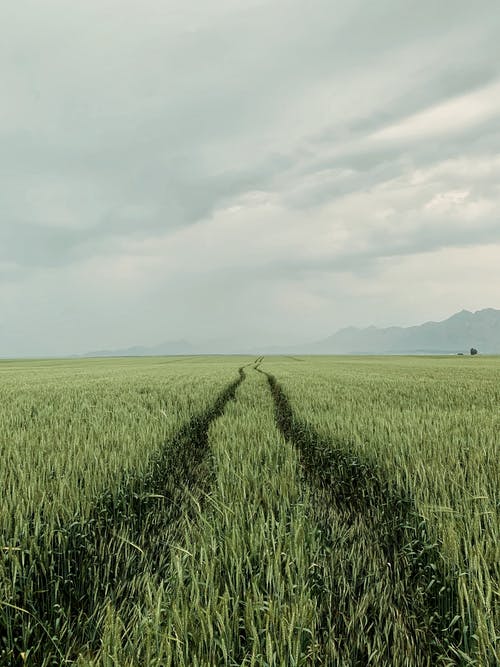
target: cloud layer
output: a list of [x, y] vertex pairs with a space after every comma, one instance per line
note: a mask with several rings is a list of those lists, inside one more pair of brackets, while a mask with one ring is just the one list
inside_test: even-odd
[[376, 3], [279, 0], [217, 1], [202, 7], [199, 2], [91, 0], [69, 6], [64, 0], [20, 0], [1, 9], [0, 107], [0, 203], [0, 354], [60, 354], [179, 338], [225, 340], [228, 347], [319, 338], [346, 324], [411, 324], [423, 319], [445, 317], [457, 309], [500, 305], [500, 185], [500, 45], [500, 8], [496, 1], [446, 3], [381, 1]]

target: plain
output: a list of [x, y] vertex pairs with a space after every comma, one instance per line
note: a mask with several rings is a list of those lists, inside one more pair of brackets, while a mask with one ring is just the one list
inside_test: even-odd
[[5, 665], [292, 665], [494, 665], [499, 659], [499, 488], [500, 362], [499, 358], [437, 357], [174, 357], [137, 359], [0, 362], [0, 540], [0, 664]]

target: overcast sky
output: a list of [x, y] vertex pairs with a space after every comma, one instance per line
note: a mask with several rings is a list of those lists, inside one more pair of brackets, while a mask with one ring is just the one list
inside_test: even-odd
[[376, 0], [140, 0], [2, 0], [0, 10], [0, 355], [49, 355], [174, 340], [224, 339], [240, 345], [317, 340], [346, 325], [408, 325], [446, 317], [458, 310], [500, 306], [500, 3], [496, 0]]

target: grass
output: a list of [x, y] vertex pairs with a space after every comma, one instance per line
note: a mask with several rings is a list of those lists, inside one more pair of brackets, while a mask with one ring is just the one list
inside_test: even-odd
[[316, 631], [316, 601], [310, 587], [318, 536], [314, 526], [308, 524], [306, 512], [307, 497], [301, 488], [297, 457], [277, 432], [266, 386], [262, 379], [253, 372], [238, 391], [238, 401], [229, 405], [224, 416], [211, 426], [210, 440], [215, 478], [207, 503], [186, 522], [178, 543], [173, 546], [173, 563], [171, 575], [160, 592], [154, 590], [155, 608], [161, 610], [158, 620], [151, 627], [154, 636], [143, 643], [144, 628], [127, 643], [122, 654], [117, 656], [116, 664], [137, 664], [133, 658], [144, 645], [157, 647], [155, 653], [141, 655], [139, 662], [151, 665], [274, 665], [283, 664], [283, 646], [287, 647], [287, 665], [311, 664], [317, 650]]
[[130, 596], [137, 571], [143, 569], [144, 559], [137, 559], [144, 551], [138, 542], [147, 543], [153, 566], [161, 562], [161, 549], [155, 548], [155, 529], [164, 530], [175, 513], [174, 491], [189, 483], [188, 466], [182, 456], [184, 440], [197, 441], [215, 397], [236, 376], [233, 363], [221, 366], [215, 361], [167, 363], [163, 360], [120, 360], [113, 362], [66, 362], [0, 365], [2, 396], [0, 415], [1, 448], [3, 457], [0, 483], [2, 487], [0, 586], [0, 664], [21, 664], [23, 653], [32, 656], [32, 664], [59, 664], [73, 657], [79, 645], [100, 643], [100, 629], [108, 601]]
[[500, 622], [499, 592], [500, 536], [499, 505], [500, 471], [498, 451], [500, 388], [500, 358], [396, 358], [315, 358], [296, 365], [277, 360], [268, 364], [278, 376], [299, 422], [304, 423], [334, 450], [354, 457], [367, 464], [390, 493], [410, 499], [416, 517], [425, 528], [427, 542], [438, 547], [441, 566], [452, 584], [457, 597], [447, 605], [455, 618], [451, 657], [464, 664], [490, 665], [500, 661], [498, 646]]
[[158, 666], [265, 665], [413, 666], [498, 664], [499, 611], [498, 420], [500, 360], [491, 358], [305, 358], [302, 364], [292, 359], [194, 358], [0, 362], [0, 455], [6, 463], [0, 470], [0, 484], [5, 490], [0, 501], [0, 665]]

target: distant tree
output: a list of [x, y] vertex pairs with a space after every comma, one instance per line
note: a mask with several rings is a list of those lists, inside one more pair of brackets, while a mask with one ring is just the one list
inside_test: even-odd
[[470, 350], [470, 355], [472, 355], [473, 356], [478, 354], [478, 350], [477, 349], [472, 347]]

